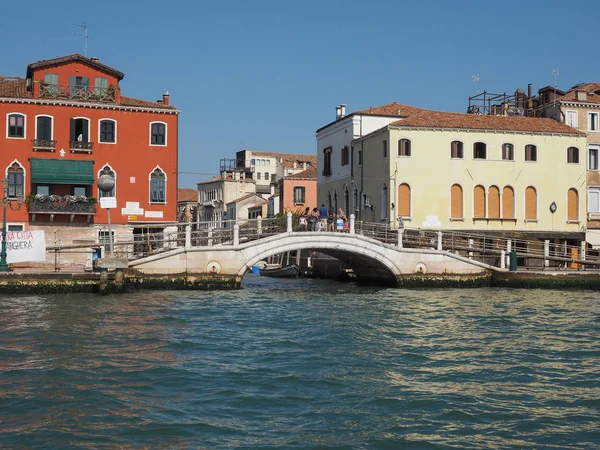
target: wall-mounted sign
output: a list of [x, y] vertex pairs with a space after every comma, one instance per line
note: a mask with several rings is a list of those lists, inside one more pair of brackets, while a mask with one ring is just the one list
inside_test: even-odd
[[148, 211], [146, 210], [144, 215], [145, 215], [146, 218], [163, 218], [163, 212], [161, 211]]
[[101, 197], [100, 200], [100, 204], [101, 208], [105, 209], [110, 208], [116, 208], [117, 206], [116, 197]]
[[139, 202], [126, 202], [126, 206], [125, 207], [121, 209], [121, 214], [124, 215], [142, 215], [143, 217], [144, 211], [145, 210], [139, 207]]
[[46, 244], [44, 231], [9, 231], [6, 233], [7, 255], [7, 262], [11, 263], [31, 261], [45, 261], [46, 257]]

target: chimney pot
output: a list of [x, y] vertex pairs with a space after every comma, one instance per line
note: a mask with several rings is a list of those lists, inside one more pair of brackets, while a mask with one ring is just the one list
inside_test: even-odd
[[340, 118], [342, 118], [346, 116], [346, 104], [341, 104], [340, 107]]
[[95, 57], [91, 57], [90, 60], [94, 62], [99, 62], [99, 58]]
[[162, 103], [166, 104], [164, 105], [169, 105], [169, 97], [170, 95], [168, 91], [163, 94], [163, 99]]
[[577, 90], [576, 93], [576, 99], [579, 101], [587, 101], [587, 92], [582, 90]]
[[341, 118], [341, 106], [336, 106], [336, 120], [340, 118]]

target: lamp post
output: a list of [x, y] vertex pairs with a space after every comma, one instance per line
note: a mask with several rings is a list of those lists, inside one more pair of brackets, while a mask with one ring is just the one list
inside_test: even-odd
[[10, 208], [10, 209], [15, 211], [19, 210], [24, 200], [22, 195], [17, 196], [16, 200], [17, 206], [13, 208], [13, 202], [15, 199], [8, 198], [8, 193], [9, 181], [7, 177], [2, 180], [3, 190], [4, 194], [2, 200], [3, 211], [2, 234], [2, 238], [0, 256], [0, 272], [9, 272], [10, 270], [7, 262], [6, 227], [6, 216], [7, 204]]
[[[111, 175], [104, 174], [99, 177], [97, 182], [99, 190], [105, 193], [111, 192], [115, 185], [115, 180]], [[108, 230], [109, 234], [109, 241], [110, 257], [114, 258], [113, 236], [112, 235], [110, 208], [111, 207], [107, 207]], [[101, 197], [101, 202], [103, 200]]]

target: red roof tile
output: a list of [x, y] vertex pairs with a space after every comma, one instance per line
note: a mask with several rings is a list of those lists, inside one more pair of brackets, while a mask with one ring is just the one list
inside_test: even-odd
[[403, 120], [392, 122], [389, 126], [405, 128], [430, 128], [463, 129], [499, 131], [510, 131], [540, 133], [552, 133], [585, 135], [585, 133], [576, 130], [569, 126], [551, 119], [543, 118], [533, 118], [510, 116], [483, 115], [430, 111], [426, 111], [409, 117]]
[[408, 117], [417, 113], [421, 112], [426, 111], [425, 109], [407, 105], [399, 104], [395, 102], [377, 107], [370, 107], [369, 109], [359, 110], [350, 114], [373, 115], [401, 117]]
[[139, 107], [146, 108], [163, 109], [176, 110], [176, 107], [172, 105], [165, 105], [164, 103], [160, 103], [138, 99], [130, 97], [121, 96], [121, 100], [120, 105], [122, 106]]
[[197, 202], [198, 200], [198, 192], [196, 189], [186, 188], [178, 188], [177, 195], [177, 202]]
[[53, 66], [76, 61], [86, 64], [104, 72], [111, 74], [120, 80], [124, 78], [124, 73], [104, 64], [86, 57], [80, 54], [74, 54], [56, 58], [38, 61], [28, 65], [28, 77], [30, 72], [37, 69], [49, 66]]
[[288, 179], [305, 179], [312, 180], [312, 179], [316, 180], [317, 178], [317, 172], [315, 167], [310, 166], [309, 168], [301, 172], [291, 175], [290, 175], [283, 177], [287, 180]]
[[26, 86], [26, 78], [10, 77], [0, 77], [0, 98], [32, 98], [31, 92], [28, 92]]
[[[582, 103], [600, 103], [600, 84], [595, 82], [590, 82], [592, 83], [581, 84], [574, 87], [568, 92], [565, 95], [557, 97], [559, 101]], [[583, 91], [587, 93], [586, 100], [577, 100], [577, 91]]]

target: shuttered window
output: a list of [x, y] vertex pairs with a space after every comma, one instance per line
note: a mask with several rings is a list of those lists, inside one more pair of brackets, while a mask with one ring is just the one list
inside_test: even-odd
[[411, 213], [411, 207], [410, 203], [411, 199], [411, 190], [409, 184], [401, 184], [398, 188], [398, 216], [406, 217], [410, 217]]
[[113, 120], [106, 119], [100, 121], [99, 142], [106, 143], [115, 143], [115, 121]]
[[488, 209], [488, 218], [500, 218], [500, 192], [498, 186], [492, 186], [489, 188]]
[[479, 185], [474, 188], [474, 218], [481, 218], [485, 217], [485, 190], [483, 186]]
[[463, 143], [459, 141], [455, 141], [451, 142], [451, 158], [457, 158], [462, 159], [463, 157]]
[[526, 188], [525, 197], [525, 220], [537, 220], [537, 192], [535, 188], [531, 186]]
[[151, 175], [150, 184], [150, 203], [165, 203], [165, 192], [166, 178], [164, 172], [157, 168], [153, 172]]
[[151, 145], [166, 145], [166, 124], [158, 122], [151, 123]]
[[567, 217], [569, 221], [579, 221], [579, 206], [578, 208], [579, 201], [578, 190], [571, 188], [568, 192], [568, 208]]
[[40, 140], [44, 140], [48, 141], [52, 139], [52, 118], [47, 116], [38, 116], [36, 119], [36, 139]]
[[451, 218], [458, 219], [463, 218], [463, 191], [461, 185], [456, 184], [451, 187]]
[[514, 218], [514, 190], [510, 186], [506, 186], [503, 188], [502, 199], [502, 218]]

